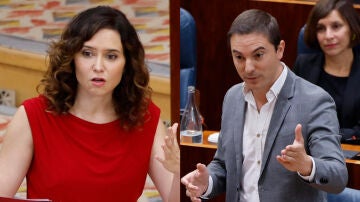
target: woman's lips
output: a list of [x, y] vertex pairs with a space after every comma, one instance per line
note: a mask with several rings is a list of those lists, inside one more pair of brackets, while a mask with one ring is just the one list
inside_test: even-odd
[[103, 86], [105, 83], [106, 82], [105, 79], [101, 78], [94, 78], [90, 81], [94, 84], [92, 85], [99, 86]]
[[333, 48], [337, 45], [335, 44], [326, 44], [325, 47], [328, 48]]

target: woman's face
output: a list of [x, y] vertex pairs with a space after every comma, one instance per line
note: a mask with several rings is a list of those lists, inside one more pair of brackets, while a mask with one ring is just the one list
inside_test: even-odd
[[74, 60], [75, 64], [75, 70], [78, 83], [78, 96], [84, 95], [87, 96], [108, 96], [112, 97], [112, 93], [115, 87], [120, 83], [124, 69], [125, 63], [125, 58], [119, 33], [117, 31], [110, 29], [101, 29], [88, 41], [85, 42], [81, 50], [75, 54]]
[[342, 17], [337, 10], [333, 10], [325, 17], [319, 20], [317, 24], [317, 38], [320, 46], [324, 53], [325, 54], [331, 56], [335, 56], [341, 54], [345, 50], [351, 48], [350, 44], [351, 32], [349, 25]]

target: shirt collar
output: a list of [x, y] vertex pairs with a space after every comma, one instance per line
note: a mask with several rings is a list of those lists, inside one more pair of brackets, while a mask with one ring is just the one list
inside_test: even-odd
[[[288, 68], [282, 61], [281, 64], [283, 67], [283, 69], [280, 75], [276, 80], [269, 90], [266, 94], [266, 95], [268, 102], [269, 102], [278, 96], [285, 82], [288, 70]], [[243, 93], [246, 101], [247, 99], [248, 101], [250, 94], [252, 98], [252, 95], [250, 89], [246, 88], [246, 85], [244, 81], [243, 84]]]

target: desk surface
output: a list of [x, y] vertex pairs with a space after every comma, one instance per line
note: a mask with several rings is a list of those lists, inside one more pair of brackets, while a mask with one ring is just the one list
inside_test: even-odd
[[217, 149], [217, 144], [212, 143], [208, 141], [208, 136], [212, 134], [212, 133], [219, 132], [217, 131], [204, 131], [203, 134], [203, 142], [202, 144], [190, 143], [180, 143], [181, 145], [188, 146], [199, 147], [206, 148], [210, 148]]
[[[217, 149], [217, 145], [208, 141], [208, 136], [214, 133], [219, 131], [204, 131], [203, 134], [203, 143], [201, 144], [182, 143], [181, 144], [181, 145], [188, 146], [197, 147]], [[355, 151], [359, 151], [360, 153], [360, 145], [359, 145], [341, 144], [342, 149], [347, 150]], [[358, 160], [346, 159], [346, 162], [349, 163], [359, 164], [360, 166], [360, 161]]]

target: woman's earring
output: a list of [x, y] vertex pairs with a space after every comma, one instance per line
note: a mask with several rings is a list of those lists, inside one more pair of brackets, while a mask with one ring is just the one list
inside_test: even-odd
[[353, 34], [352, 36], [352, 40], [353, 42], [356, 38], [356, 34]]

